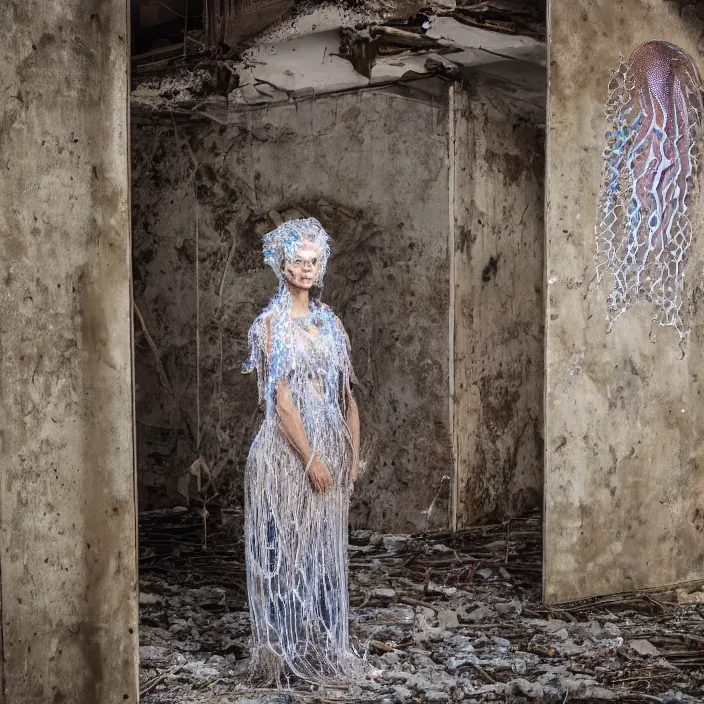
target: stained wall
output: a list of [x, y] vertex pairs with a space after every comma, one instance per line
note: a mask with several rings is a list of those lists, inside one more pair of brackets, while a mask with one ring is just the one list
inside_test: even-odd
[[454, 99], [453, 284], [453, 384], [454, 449], [458, 466], [455, 484], [458, 527], [489, 519], [500, 520], [523, 513], [541, 503], [543, 484], [543, 368], [544, 136], [540, 114], [524, 108], [504, 90], [475, 78], [466, 82]]
[[[185, 124], [174, 121], [135, 125], [132, 136], [135, 297], [149, 335], [137, 324], [137, 404], [141, 505], [146, 507], [198, 497], [198, 472], [203, 496], [214, 496], [213, 485], [235, 511], [241, 506], [242, 475], [248, 448], [259, 421], [254, 380], [238, 373], [246, 354], [246, 330], [276, 289], [275, 275], [262, 263], [261, 236], [272, 208], [283, 215], [291, 208], [319, 218], [335, 240], [323, 298], [338, 313], [350, 333], [359, 385], [356, 392], [362, 416], [362, 471], [353, 502], [352, 519], [354, 526], [405, 531], [448, 526], [452, 468], [449, 416], [449, 184], [447, 83], [429, 80], [395, 88], [329, 96], [268, 108], [228, 114], [225, 120]], [[189, 474], [193, 462], [201, 457], [209, 470], [199, 465]]]

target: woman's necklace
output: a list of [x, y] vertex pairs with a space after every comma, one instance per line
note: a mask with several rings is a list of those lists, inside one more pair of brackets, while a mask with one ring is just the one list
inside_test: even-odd
[[320, 315], [318, 310], [313, 309], [308, 311], [308, 313], [303, 315], [294, 315], [292, 312], [291, 320], [294, 325], [303, 331], [309, 336], [314, 336], [316, 337], [320, 330], [320, 326], [321, 322]]

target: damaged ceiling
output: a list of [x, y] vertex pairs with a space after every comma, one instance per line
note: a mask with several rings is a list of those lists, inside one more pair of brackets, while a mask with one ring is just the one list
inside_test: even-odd
[[[298, 2], [275, 0], [204, 0], [202, 26], [187, 31], [185, 17], [180, 44], [169, 49], [164, 44], [133, 57], [133, 102], [137, 115], [162, 110], [220, 117], [229, 110], [280, 103], [316, 95], [366, 88], [438, 75], [454, 79], [473, 76], [496, 84], [512, 93], [516, 100], [543, 107], [546, 77], [545, 0], [437, 0], [430, 2], [351, 0], [344, 2]], [[155, 3], [142, 0], [142, 13]]]

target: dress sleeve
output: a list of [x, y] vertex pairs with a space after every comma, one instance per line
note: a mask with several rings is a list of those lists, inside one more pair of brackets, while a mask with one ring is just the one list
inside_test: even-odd
[[334, 324], [336, 335], [336, 345], [338, 353], [338, 361], [343, 378], [343, 387], [346, 392], [351, 392], [351, 386], [358, 383], [351, 361], [351, 346], [349, 337], [339, 317], [334, 316]]
[[250, 357], [241, 369], [246, 374], [256, 369], [260, 404], [265, 406], [268, 418], [275, 416], [277, 384], [280, 380], [289, 378], [294, 366], [294, 355], [292, 347], [290, 327], [287, 323], [287, 318], [275, 311], [270, 311], [257, 317], [250, 330], [249, 337]]
[[271, 325], [270, 316], [260, 315], [255, 320], [250, 329], [248, 334], [249, 356], [240, 369], [242, 374], [249, 374], [256, 370], [259, 399], [259, 404], [264, 403], [269, 374], [269, 344]]

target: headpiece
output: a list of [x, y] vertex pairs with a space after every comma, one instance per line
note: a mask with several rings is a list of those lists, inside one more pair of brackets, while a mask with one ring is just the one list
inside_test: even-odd
[[284, 282], [284, 269], [285, 261], [292, 261], [303, 243], [309, 240], [320, 253], [320, 260], [315, 285], [321, 288], [330, 252], [330, 238], [318, 220], [314, 218], [292, 220], [285, 222], [263, 237], [263, 247], [264, 261], [272, 268], [280, 282]]

